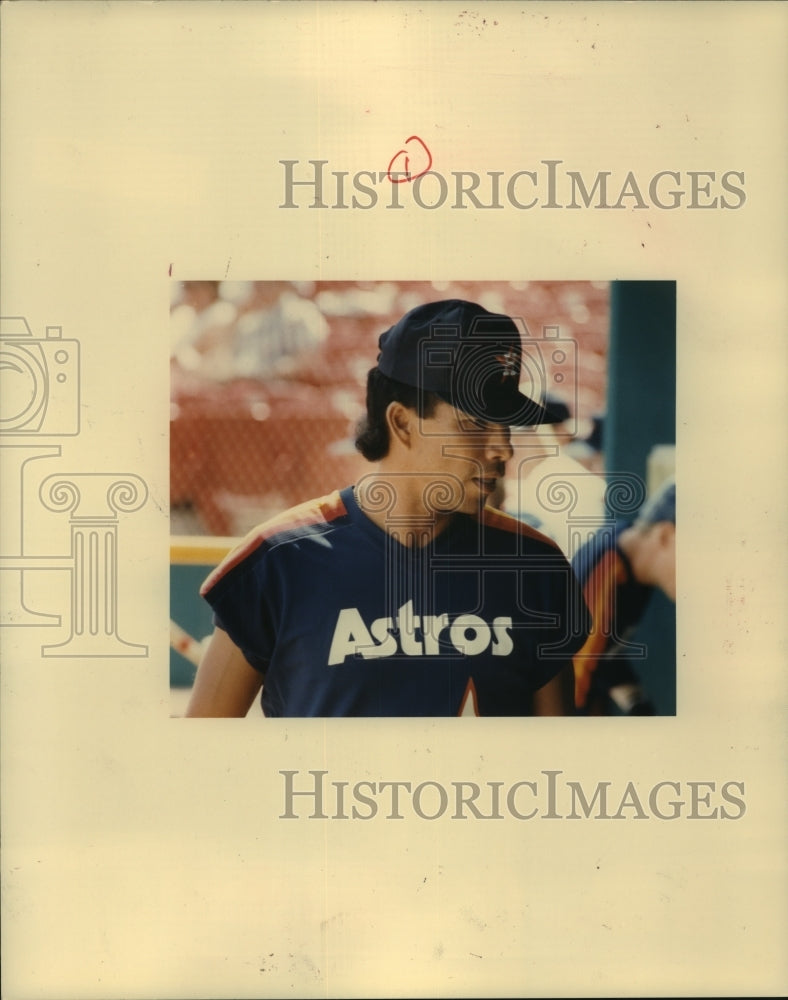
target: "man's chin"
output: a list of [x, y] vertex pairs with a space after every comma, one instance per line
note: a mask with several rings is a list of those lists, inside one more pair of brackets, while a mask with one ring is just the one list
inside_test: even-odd
[[460, 512], [471, 515], [476, 515], [483, 511], [486, 507], [492, 505], [492, 495], [484, 491], [471, 490], [467, 490], [465, 496], [464, 501], [460, 508]]

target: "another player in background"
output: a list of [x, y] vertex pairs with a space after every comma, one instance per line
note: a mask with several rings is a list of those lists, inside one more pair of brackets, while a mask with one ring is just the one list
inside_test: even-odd
[[582, 714], [654, 714], [654, 707], [643, 689], [633, 662], [627, 654], [626, 645], [643, 616], [654, 591], [659, 589], [674, 603], [676, 595], [675, 564], [675, 482], [669, 478], [643, 507], [633, 523], [602, 529], [577, 552], [572, 563], [592, 614], [592, 632], [574, 660], [576, 680], [575, 691], [576, 708]]
[[262, 687], [262, 709], [266, 716], [414, 716], [566, 714], [573, 712], [573, 657], [588, 636], [587, 608], [567, 560], [556, 545], [521, 522], [487, 506], [512, 455], [510, 426], [530, 426], [551, 419], [543, 407], [519, 392], [522, 346], [515, 322], [463, 300], [448, 300], [415, 307], [380, 337], [378, 363], [367, 375], [367, 416], [355, 443], [376, 469], [355, 485], [288, 511], [250, 533], [210, 576], [200, 591], [214, 609], [216, 629], [199, 668], [186, 716], [244, 716]]

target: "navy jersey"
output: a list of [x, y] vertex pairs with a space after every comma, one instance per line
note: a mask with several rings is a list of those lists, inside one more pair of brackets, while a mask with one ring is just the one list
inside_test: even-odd
[[214, 609], [215, 624], [226, 631], [251, 664], [264, 675], [262, 706], [266, 716], [380, 716], [529, 715], [532, 693], [566, 667], [588, 633], [587, 609], [571, 568], [557, 546], [514, 518], [488, 508], [478, 517], [456, 514], [442, 533], [423, 547], [408, 547], [378, 526], [359, 509], [351, 487], [294, 508], [252, 531], [208, 578], [200, 591]]

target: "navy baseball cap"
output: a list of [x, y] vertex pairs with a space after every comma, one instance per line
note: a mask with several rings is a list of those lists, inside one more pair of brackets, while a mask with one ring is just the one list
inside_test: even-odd
[[389, 378], [436, 395], [464, 413], [495, 423], [523, 426], [556, 422], [555, 415], [519, 390], [522, 364], [522, 345], [519, 330], [510, 317], [490, 312], [476, 304], [458, 298], [420, 305], [409, 312], [379, 337], [378, 369]]

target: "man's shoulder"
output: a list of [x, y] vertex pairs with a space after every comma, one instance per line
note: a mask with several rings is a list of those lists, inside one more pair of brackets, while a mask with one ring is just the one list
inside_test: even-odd
[[288, 509], [260, 524], [247, 535], [247, 539], [259, 543], [272, 543], [311, 534], [326, 527], [335, 525], [349, 514], [341, 492], [337, 490], [324, 496], [306, 501]]
[[337, 490], [324, 496], [306, 501], [280, 513], [253, 528], [230, 552], [207, 578], [200, 591], [203, 596], [213, 589], [238, 567], [248, 564], [281, 545], [323, 535], [326, 531], [348, 522], [348, 511], [341, 492]]
[[554, 540], [519, 518], [504, 512], [496, 508], [486, 507], [482, 513], [480, 521], [486, 533], [490, 536], [515, 541], [521, 551], [528, 551], [557, 554], [563, 557], [562, 551]]

